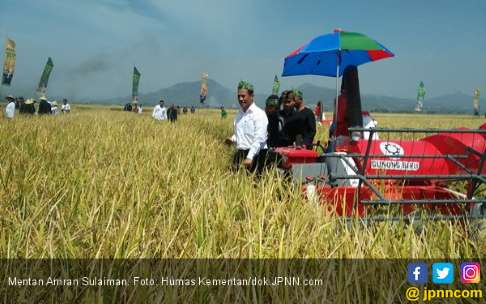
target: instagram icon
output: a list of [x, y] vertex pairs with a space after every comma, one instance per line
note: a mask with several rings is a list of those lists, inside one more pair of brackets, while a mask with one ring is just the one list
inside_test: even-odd
[[461, 265], [460, 269], [461, 273], [461, 282], [464, 284], [475, 284], [480, 282], [480, 264], [476, 262], [462, 262]]

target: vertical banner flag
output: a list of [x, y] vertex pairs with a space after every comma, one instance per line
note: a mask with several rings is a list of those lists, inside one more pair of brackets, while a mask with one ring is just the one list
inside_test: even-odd
[[54, 66], [52, 59], [49, 57], [47, 62], [45, 66], [42, 74], [40, 79], [37, 91], [38, 92], [44, 95], [46, 94], [47, 90], [48, 82], [50, 75], [51, 72]]
[[136, 67], [134, 67], [133, 71], [132, 90], [132, 100], [136, 100], [137, 96], [138, 98], [138, 93], [139, 83], [141, 75], [139, 71], [138, 71]]
[[474, 115], [478, 116], [479, 114], [480, 109], [479, 104], [480, 90], [481, 89], [477, 88], [474, 90], [473, 99], [473, 105]]
[[13, 76], [15, 69], [16, 58], [16, 54], [15, 49], [16, 45], [14, 41], [8, 38], [6, 40], [5, 49], [4, 64], [3, 69], [2, 80], [1, 84], [3, 85], [10, 86]]
[[204, 103], [204, 102], [206, 99], [208, 91], [207, 80], [208, 82], [208, 73], [203, 73], [201, 78], [200, 93], [200, 103]]
[[275, 75], [273, 84], [272, 89], [272, 93], [273, 95], [277, 95], [279, 94], [280, 84], [279, 80], [277, 76], [278, 75]]
[[418, 88], [417, 98], [417, 102], [415, 110], [417, 112], [422, 112], [423, 108], [423, 104], [425, 95], [425, 87], [423, 82], [421, 81]]

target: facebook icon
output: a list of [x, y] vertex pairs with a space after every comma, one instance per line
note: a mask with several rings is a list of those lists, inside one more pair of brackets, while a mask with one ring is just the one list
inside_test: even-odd
[[422, 262], [417, 262], [419, 263], [409, 263], [407, 269], [407, 279], [409, 283], [414, 284], [423, 284], [427, 283], [428, 277], [428, 268], [427, 264]]

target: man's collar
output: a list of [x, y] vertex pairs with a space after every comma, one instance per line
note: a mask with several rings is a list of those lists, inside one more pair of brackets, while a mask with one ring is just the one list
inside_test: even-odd
[[246, 112], [241, 111], [244, 113], [248, 113], [251, 112], [249, 113], [253, 112], [256, 107], [256, 105], [254, 101], [252, 103], [246, 111]]

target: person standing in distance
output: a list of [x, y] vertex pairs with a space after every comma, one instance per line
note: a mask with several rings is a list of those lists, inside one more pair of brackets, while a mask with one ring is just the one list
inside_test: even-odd
[[5, 109], [5, 117], [9, 119], [13, 119], [15, 115], [15, 99], [12, 95], [8, 95], [6, 98], [7, 102], [7, 105]]
[[162, 121], [167, 119], [167, 110], [165, 106], [164, 105], [164, 100], [162, 99], [160, 99], [159, 103], [160, 104], [155, 106], [152, 115], [152, 117], [156, 120]]
[[178, 110], [175, 105], [176, 104], [172, 104], [170, 108], [168, 109], [167, 114], [169, 121], [175, 123], [173, 122], [177, 121]]
[[224, 107], [225, 106], [221, 106], [220, 109], [220, 115], [222, 119], [225, 119], [227, 116], [227, 112]]
[[242, 163], [250, 172], [257, 171], [258, 175], [262, 171], [264, 166], [267, 148], [267, 132], [268, 120], [265, 112], [254, 103], [254, 89], [253, 85], [246, 81], [240, 81], [238, 85], [238, 101], [240, 106], [240, 110], [236, 116], [234, 122], [234, 133], [232, 137], [226, 139], [226, 143], [231, 144], [235, 144], [237, 150], [233, 156], [232, 169], [237, 170]]
[[69, 104], [67, 99], [65, 97], [63, 100], [63, 104], [61, 106], [61, 112], [64, 113], [70, 113], [71, 109], [70, 104]]
[[44, 96], [43, 96], [39, 99], [40, 101], [38, 110], [38, 114], [41, 115], [47, 114], [51, 114], [51, 104], [48, 102], [46, 97]]

